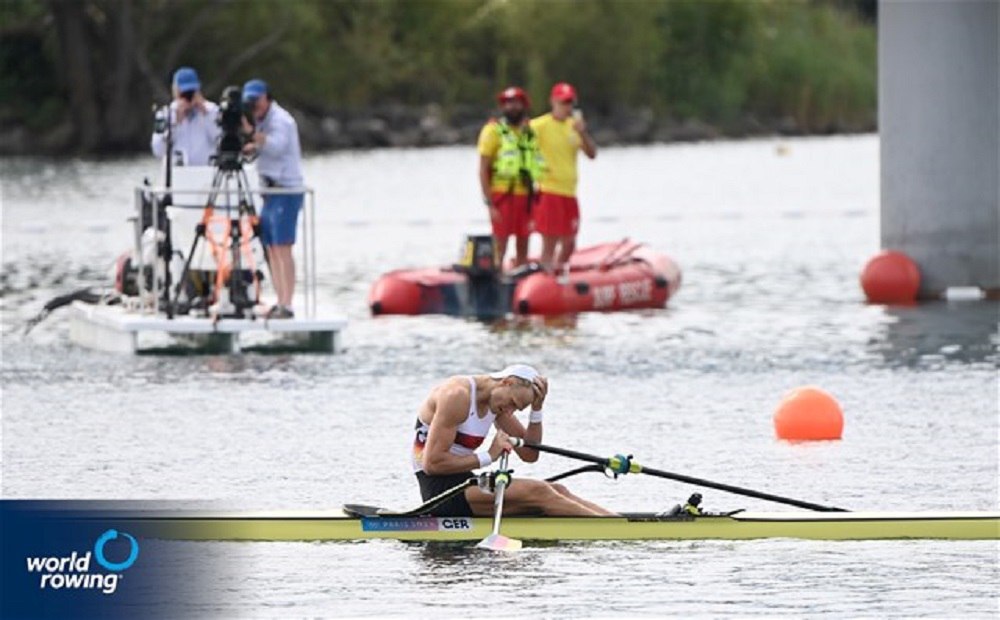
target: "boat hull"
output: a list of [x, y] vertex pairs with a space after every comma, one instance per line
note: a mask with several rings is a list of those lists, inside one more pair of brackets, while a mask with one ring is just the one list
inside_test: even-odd
[[[510, 517], [503, 520], [501, 531], [506, 536], [527, 541], [614, 540], [729, 540], [775, 538], [833, 540], [919, 539], [1000, 540], [1000, 513], [763, 513], [740, 512], [729, 516], [665, 517], [649, 514], [639, 514], [617, 517]], [[153, 516], [130, 520], [122, 526], [151, 537], [188, 540], [267, 541], [304, 541], [390, 539], [410, 541], [479, 541], [491, 533], [492, 519], [459, 517], [350, 517], [339, 511], [312, 513], [209, 514], [177, 516]]]
[[662, 308], [681, 285], [681, 271], [671, 258], [642, 244], [626, 241], [602, 244], [579, 250], [571, 258], [568, 271], [557, 276], [539, 270], [505, 274], [501, 277], [480, 274], [473, 277], [454, 267], [398, 270], [384, 274], [371, 287], [368, 302], [373, 315], [400, 315], [443, 314], [457, 316], [496, 317], [512, 313], [549, 316], [594, 311], [613, 311], [646, 308]]
[[70, 340], [78, 345], [98, 350], [123, 353], [180, 351], [204, 353], [234, 353], [242, 351], [281, 352], [336, 352], [340, 333], [346, 328], [347, 320], [342, 317], [304, 318], [275, 320], [226, 318], [215, 320], [211, 318], [182, 315], [169, 318], [162, 314], [144, 313], [132, 310], [122, 305], [97, 305], [76, 301], [71, 304], [70, 325]]
[[429, 269], [397, 270], [384, 274], [374, 283], [370, 291], [368, 302], [373, 315], [407, 315], [440, 314], [457, 316], [488, 315], [502, 316], [509, 305], [509, 286], [500, 281], [483, 279], [478, 281], [450, 268], [427, 268]]
[[610, 248], [597, 246], [577, 252], [571, 261], [569, 273], [560, 278], [546, 273], [535, 273], [518, 282], [513, 292], [512, 309], [519, 314], [557, 315], [593, 311], [604, 312], [648, 308], [663, 308], [682, 283], [680, 268], [668, 256], [653, 251], [642, 244], [633, 243], [626, 246], [618, 244]]

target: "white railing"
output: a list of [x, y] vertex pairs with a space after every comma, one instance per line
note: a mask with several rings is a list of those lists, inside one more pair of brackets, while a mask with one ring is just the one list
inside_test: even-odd
[[[164, 187], [139, 186], [135, 188], [135, 253], [138, 263], [138, 283], [140, 300], [152, 293], [152, 305], [141, 304], [142, 308], [159, 314], [162, 294], [161, 283], [157, 273], [157, 261], [161, 260], [158, 254], [153, 265], [152, 289], [147, 291], [143, 248], [142, 211], [145, 197], [153, 200], [153, 224], [158, 216], [156, 211], [158, 199], [169, 194], [174, 199], [170, 202], [178, 203], [177, 196], [202, 198], [189, 204], [170, 204], [167, 208], [181, 210], [204, 210], [210, 197], [215, 196], [213, 207], [215, 211], [231, 210], [238, 214], [240, 196], [247, 196], [255, 214], [260, 213], [253, 198], [257, 196], [288, 194], [305, 194], [305, 203], [300, 215], [301, 219], [297, 226], [302, 233], [299, 237], [302, 250], [302, 258], [296, 269], [296, 288], [302, 296], [306, 318], [315, 318], [317, 303], [316, 295], [315, 192], [311, 187], [275, 188], [261, 188], [249, 183], [243, 184], [247, 179], [245, 172], [234, 172], [244, 178], [236, 180], [235, 187], [231, 186], [233, 178], [224, 177], [225, 185], [216, 188]], [[185, 261], [189, 258], [186, 254], [190, 248], [180, 248]], [[166, 270], [171, 269], [169, 260], [162, 266]]]

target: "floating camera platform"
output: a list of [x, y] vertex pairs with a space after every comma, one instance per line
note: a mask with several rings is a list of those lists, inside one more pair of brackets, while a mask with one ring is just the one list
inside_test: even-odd
[[307, 352], [336, 353], [340, 332], [348, 325], [345, 317], [273, 319], [256, 318], [221, 318], [185, 316], [168, 317], [163, 314], [144, 313], [130, 309], [124, 305], [95, 305], [78, 301], [71, 304], [70, 339], [78, 345], [102, 351], [132, 353], [231, 353], [257, 351], [262, 352]]
[[[132, 353], [235, 353], [248, 351], [336, 353], [340, 332], [347, 327], [345, 316], [317, 314], [315, 197], [312, 188], [260, 188], [241, 165], [235, 170], [210, 167], [176, 167], [171, 187], [142, 186], [135, 188], [134, 249], [119, 259], [114, 292], [100, 298], [100, 302], [73, 301], [70, 307], [70, 339], [76, 344], [101, 351]], [[268, 265], [257, 234], [255, 204], [268, 194], [303, 194], [305, 204], [298, 223], [300, 256], [296, 260], [295, 318], [266, 318], [266, 308], [256, 303], [261, 299], [261, 279]], [[230, 300], [240, 300], [241, 313]], [[179, 310], [170, 315], [168, 308]]]

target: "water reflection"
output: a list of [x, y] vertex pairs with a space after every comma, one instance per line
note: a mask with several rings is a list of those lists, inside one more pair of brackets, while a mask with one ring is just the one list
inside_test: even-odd
[[468, 583], [471, 579], [487, 581], [500, 579], [507, 585], [511, 585], [510, 580], [520, 581], [533, 579], [539, 571], [539, 559], [546, 548], [556, 547], [559, 543], [532, 542], [519, 552], [497, 552], [479, 549], [473, 541], [453, 542], [431, 542], [409, 543], [414, 549], [413, 557], [423, 573], [437, 585]]
[[490, 324], [491, 332], [498, 333], [508, 331], [530, 331], [540, 329], [562, 329], [573, 330], [578, 327], [579, 315], [530, 316], [516, 315], [502, 318]]
[[889, 366], [915, 367], [949, 362], [998, 364], [1000, 304], [991, 301], [961, 302], [941, 301], [906, 307], [887, 307], [883, 309], [886, 319], [880, 327], [878, 335], [869, 340], [868, 349], [882, 357]]

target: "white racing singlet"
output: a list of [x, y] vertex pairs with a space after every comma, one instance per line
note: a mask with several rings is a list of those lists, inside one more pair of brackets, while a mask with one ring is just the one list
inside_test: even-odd
[[[476, 404], [476, 385], [473, 377], [469, 377], [470, 389], [470, 405], [467, 418], [458, 426], [455, 439], [449, 449], [450, 453], [461, 456], [473, 454], [486, 438], [495, 420], [495, 414], [488, 409], [486, 415], [482, 417], [478, 415]], [[429, 430], [429, 425], [421, 420], [418, 415], [415, 427], [415, 436], [413, 445], [412, 464], [414, 472], [422, 471], [422, 457]]]

